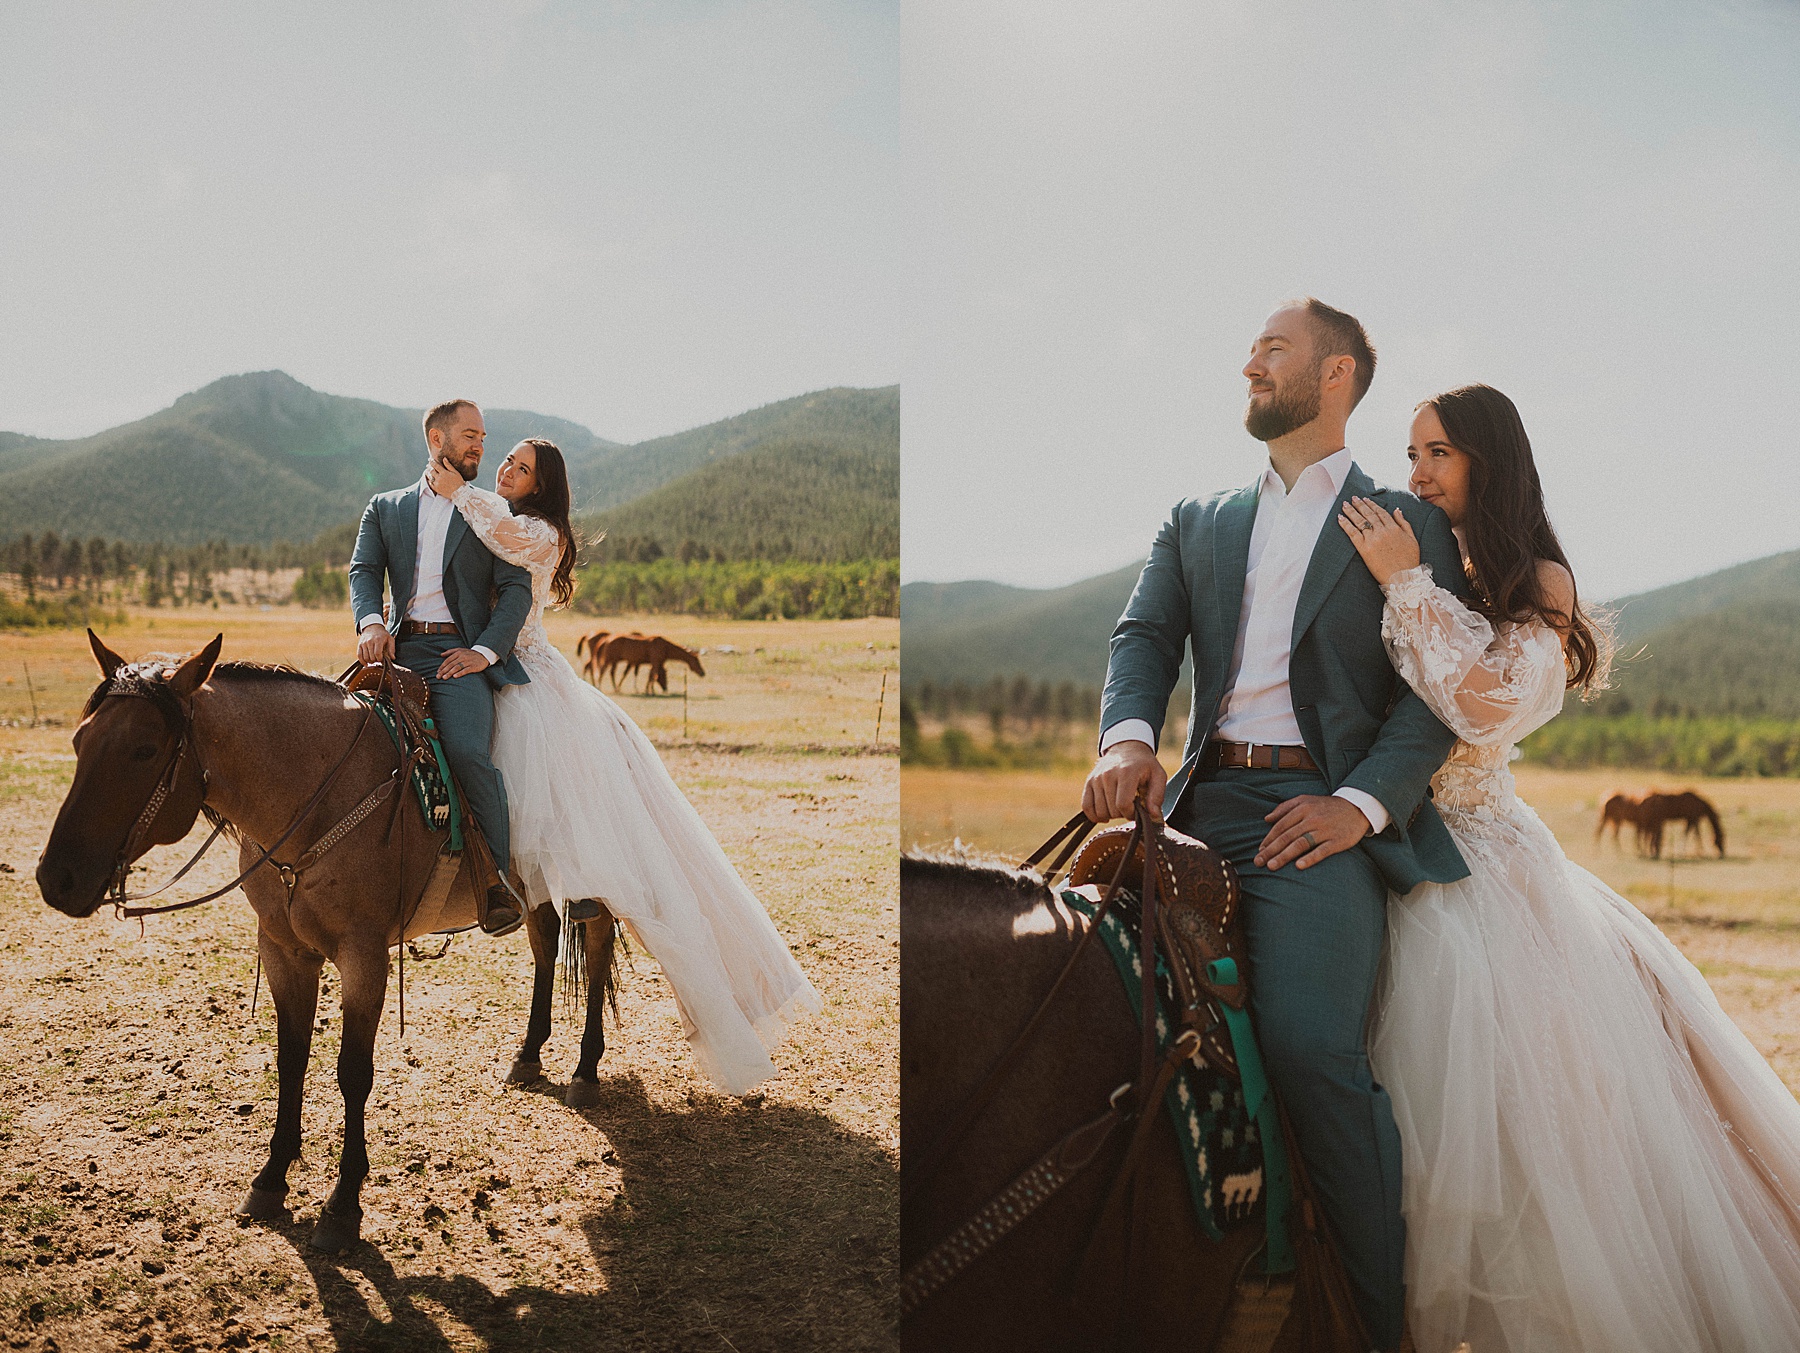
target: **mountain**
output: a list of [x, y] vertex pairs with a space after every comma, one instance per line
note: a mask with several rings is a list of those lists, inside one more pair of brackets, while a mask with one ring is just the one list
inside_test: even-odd
[[913, 583], [901, 587], [903, 684], [910, 688], [927, 679], [940, 685], [960, 681], [975, 685], [996, 676], [1029, 675], [1034, 679], [1098, 687], [1105, 679], [1110, 634], [1126, 604], [1142, 566], [1138, 564], [1056, 589], [1024, 589], [991, 582]]
[[[1570, 699], [1566, 710], [1573, 715], [1627, 712], [1765, 716], [1800, 720], [1800, 551], [1790, 551], [1612, 602], [1622, 655], [1610, 690], [1590, 705]], [[901, 590], [903, 634], [902, 669], [908, 688], [924, 680], [978, 684], [997, 676], [1030, 675], [1033, 679], [1099, 685], [1104, 681], [1108, 637], [1129, 596], [1140, 566], [1134, 566], [1058, 589], [1033, 591], [989, 582], [905, 585]]]
[[789, 558], [820, 562], [899, 556], [899, 448], [897, 438], [875, 449], [784, 440], [752, 446], [581, 523], [583, 537], [591, 539], [603, 529], [615, 546], [629, 540], [654, 539], [664, 554], [676, 554], [690, 540], [731, 558]]
[[[144, 419], [80, 439], [57, 441], [0, 432], [0, 540], [51, 529], [63, 535], [171, 542], [305, 540], [357, 518], [370, 494], [410, 483], [421, 468], [420, 411], [317, 392], [277, 370], [222, 378]], [[555, 440], [567, 457], [577, 505], [614, 505], [776, 436], [803, 437], [835, 445], [875, 444], [885, 434], [897, 445], [898, 391], [829, 390], [788, 400], [697, 429], [631, 446], [601, 438], [577, 423], [527, 411], [484, 409], [490, 450], [479, 483], [488, 487], [506, 448], [535, 434]]]
[[1666, 587], [1629, 596], [1612, 603], [1617, 612], [1617, 630], [1622, 645], [1628, 647], [1652, 633], [1678, 621], [1748, 603], [1785, 600], [1800, 595], [1800, 549], [1762, 558]]
[[702, 427], [597, 454], [578, 468], [571, 465], [571, 487], [578, 514], [596, 512], [632, 500], [681, 476], [727, 459], [756, 446], [779, 441], [836, 447], [877, 456], [891, 453], [897, 458], [900, 438], [899, 386], [866, 389], [836, 387], [774, 403]]

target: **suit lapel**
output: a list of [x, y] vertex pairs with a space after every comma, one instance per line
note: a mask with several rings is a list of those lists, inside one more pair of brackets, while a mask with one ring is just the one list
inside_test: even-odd
[[416, 587], [417, 536], [420, 487], [416, 485], [399, 499], [396, 508], [396, 546], [391, 564], [395, 596], [395, 626], [404, 620]]
[[1337, 521], [1345, 502], [1352, 496], [1370, 497], [1375, 491], [1373, 482], [1353, 463], [1338, 496], [1322, 527], [1302, 583], [1291, 638], [1291, 648], [1297, 649], [1303, 635], [1317, 617], [1337, 580], [1357, 551]]
[[[1248, 551], [1258, 506], [1261, 483], [1260, 477], [1257, 482], [1221, 501], [1216, 512], [1213, 535], [1213, 562], [1215, 597], [1218, 610], [1218, 633], [1222, 636], [1235, 636], [1241, 613], [1246, 579]], [[1223, 651], [1229, 661], [1229, 645]]]

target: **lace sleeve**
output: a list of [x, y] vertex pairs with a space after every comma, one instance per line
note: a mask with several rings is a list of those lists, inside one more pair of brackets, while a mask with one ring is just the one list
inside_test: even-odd
[[536, 572], [553, 571], [560, 560], [561, 544], [555, 527], [540, 518], [529, 516], [513, 516], [508, 502], [498, 495], [464, 483], [452, 497], [451, 502], [486, 546], [503, 560]]
[[1433, 582], [1429, 564], [1394, 575], [1384, 588], [1383, 639], [1397, 672], [1460, 739], [1476, 745], [1496, 745], [1517, 741], [1555, 716], [1561, 710], [1566, 676], [1561, 640], [1554, 629], [1538, 621], [1504, 625], [1500, 630]]

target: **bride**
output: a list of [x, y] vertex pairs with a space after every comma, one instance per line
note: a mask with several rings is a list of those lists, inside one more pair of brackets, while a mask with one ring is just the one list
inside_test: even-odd
[[1463, 547], [1476, 601], [1472, 610], [1435, 583], [1404, 518], [1364, 499], [1347, 500], [1339, 520], [1386, 594], [1383, 634], [1398, 672], [1461, 739], [1433, 783], [1435, 801], [1472, 875], [1390, 899], [1388, 953], [1371, 1040], [1371, 1063], [1391, 1096], [1402, 1141], [1408, 1306], [1418, 1349], [1626, 1351], [1800, 1349], [1800, 1105], [1723, 1012], [1702, 977], [1644, 915], [1591, 874], [1568, 861], [1537, 815], [1516, 797], [1509, 762], [1515, 743], [1559, 713], [1565, 689], [1604, 680], [1607, 638], [1581, 611], [1566, 560], [1547, 518], [1528, 440], [1514, 404], [1498, 391], [1476, 384], [1421, 404], [1411, 428], [1412, 490], [1447, 513]]
[[564, 914], [583, 899], [601, 898], [661, 966], [675, 994], [687, 1035], [704, 1075], [729, 1093], [743, 1096], [775, 1071], [769, 1053], [801, 1010], [819, 1011], [821, 999], [793, 959], [770, 919], [669, 775], [650, 741], [613, 702], [581, 679], [546, 634], [542, 615], [547, 604], [565, 605], [573, 594], [574, 539], [569, 523], [570, 493], [563, 457], [553, 442], [533, 438], [515, 445], [498, 472], [498, 495], [467, 485], [458, 471], [434, 460], [430, 487], [451, 502], [492, 553], [531, 571], [534, 605], [514, 647], [531, 682], [507, 689], [497, 697], [492, 757], [508, 788], [513, 859], [533, 908], [553, 903]]

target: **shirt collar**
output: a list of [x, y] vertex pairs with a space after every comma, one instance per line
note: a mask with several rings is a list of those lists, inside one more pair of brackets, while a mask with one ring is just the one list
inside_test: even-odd
[[[1295, 481], [1296, 489], [1321, 476], [1330, 484], [1333, 499], [1341, 494], [1353, 462], [1352, 452], [1346, 446], [1306, 468]], [[1272, 464], [1266, 467], [1259, 483], [1260, 488], [1284, 497], [1288, 492]]]
[[437, 495], [431, 486], [429, 470], [421, 475], [419, 485], [421, 492], [421, 499], [441, 498], [441, 495]]

